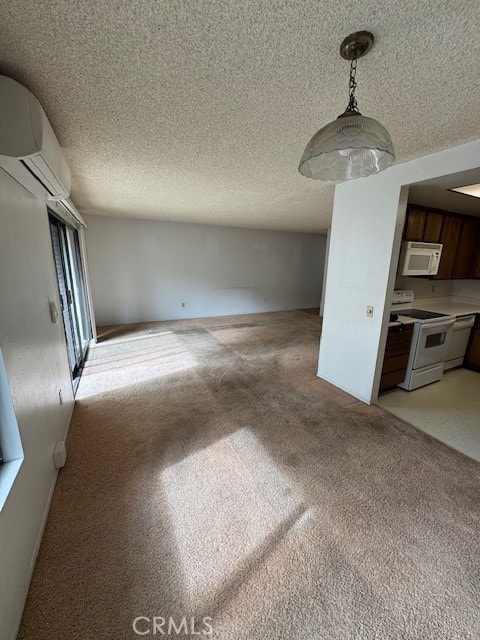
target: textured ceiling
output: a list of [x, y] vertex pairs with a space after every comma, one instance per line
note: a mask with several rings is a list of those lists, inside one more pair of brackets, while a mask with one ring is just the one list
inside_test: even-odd
[[373, 31], [377, 42], [369, 56], [359, 62], [357, 96], [362, 113], [380, 120], [390, 131], [400, 162], [480, 137], [480, 41], [478, 34], [480, 7], [479, 0], [366, 0], [359, 2], [336, 0], [181, 0], [42, 0], [0, 0], [0, 71], [24, 83], [41, 101], [64, 148], [73, 173], [73, 199], [83, 212], [242, 226], [318, 231], [326, 229], [331, 218], [334, 184], [311, 181], [298, 174], [297, 165], [306, 143], [316, 130], [339, 114], [347, 103], [348, 63], [339, 57], [339, 42], [351, 31], [366, 29]]

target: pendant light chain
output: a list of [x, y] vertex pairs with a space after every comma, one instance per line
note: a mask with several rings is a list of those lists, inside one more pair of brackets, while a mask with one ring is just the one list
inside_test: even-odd
[[358, 58], [354, 57], [351, 61], [350, 67], [349, 86], [349, 102], [345, 113], [352, 113], [361, 115], [358, 109], [357, 101], [355, 96], [355, 92], [357, 85], [356, 78], [357, 64]]

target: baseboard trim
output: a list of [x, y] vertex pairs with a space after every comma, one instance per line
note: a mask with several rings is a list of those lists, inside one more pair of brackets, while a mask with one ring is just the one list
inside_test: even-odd
[[[58, 478], [58, 471], [56, 471], [53, 478], [43, 515], [39, 531], [33, 551], [29, 568], [28, 580], [22, 597], [23, 603], [20, 614], [12, 634], [9, 640], [16, 640], [20, 626], [33, 574], [38, 555], [43, 537], [57, 480]], [[65, 432], [65, 440], [67, 437], [75, 406], [75, 399], [72, 404], [72, 405]]]
[[41, 525], [33, 551], [29, 569], [28, 581], [25, 588], [22, 599], [23, 601], [23, 605], [16, 625], [11, 636], [10, 640], [15, 640], [18, 634], [30, 586], [35, 566], [44, 532], [56, 483], [58, 474], [58, 471], [54, 477], [51, 486], [45, 509], [43, 515]]
[[342, 390], [350, 395], [354, 398], [363, 402], [368, 405], [372, 404], [372, 398], [366, 398], [360, 395], [354, 395], [350, 389], [345, 388], [337, 383], [332, 381], [325, 376], [321, 375], [317, 372], [317, 377]]
[[69, 415], [65, 432], [65, 440], [67, 439], [73, 415], [75, 408], [76, 401], [74, 397], [73, 400], [71, 410]]

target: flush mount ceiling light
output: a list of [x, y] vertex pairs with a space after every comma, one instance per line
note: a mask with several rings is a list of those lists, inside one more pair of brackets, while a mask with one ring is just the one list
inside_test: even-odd
[[480, 198], [480, 184], [473, 184], [471, 185], [467, 185], [455, 188], [452, 188], [451, 191], [457, 192], [466, 195], [472, 196], [478, 198]]
[[345, 59], [350, 60], [349, 101], [347, 108], [338, 118], [318, 131], [309, 142], [300, 161], [299, 170], [306, 177], [315, 179], [339, 181], [362, 177], [377, 173], [389, 167], [394, 161], [395, 157], [393, 145], [389, 133], [378, 121], [364, 116], [359, 112], [355, 96], [357, 60], [367, 54], [373, 46], [374, 38], [370, 32], [362, 31], [351, 34], [344, 39], [340, 47], [340, 54]]

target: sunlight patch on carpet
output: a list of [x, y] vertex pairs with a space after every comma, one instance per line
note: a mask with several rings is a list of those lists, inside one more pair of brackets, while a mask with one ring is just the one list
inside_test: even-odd
[[165, 332], [151, 336], [144, 336], [140, 338], [103, 343], [95, 346], [85, 365], [76, 398], [80, 400], [95, 396], [99, 394], [127, 388], [133, 385], [164, 377], [193, 368], [199, 363], [190, 350], [185, 347], [185, 343], [173, 332]]
[[302, 499], [282, 475], [265, 449], [249, 428], [241, 428], [232, 434], [168, 467], [162, 474], [163, 484], [169, 507], [180, 562], [184, 577], [185, 590], [193, 606], [216, 598], [236, 580], [241, 580], [251, 567], [275, 545], [285, 528], [289, 527], [304, 510]]

